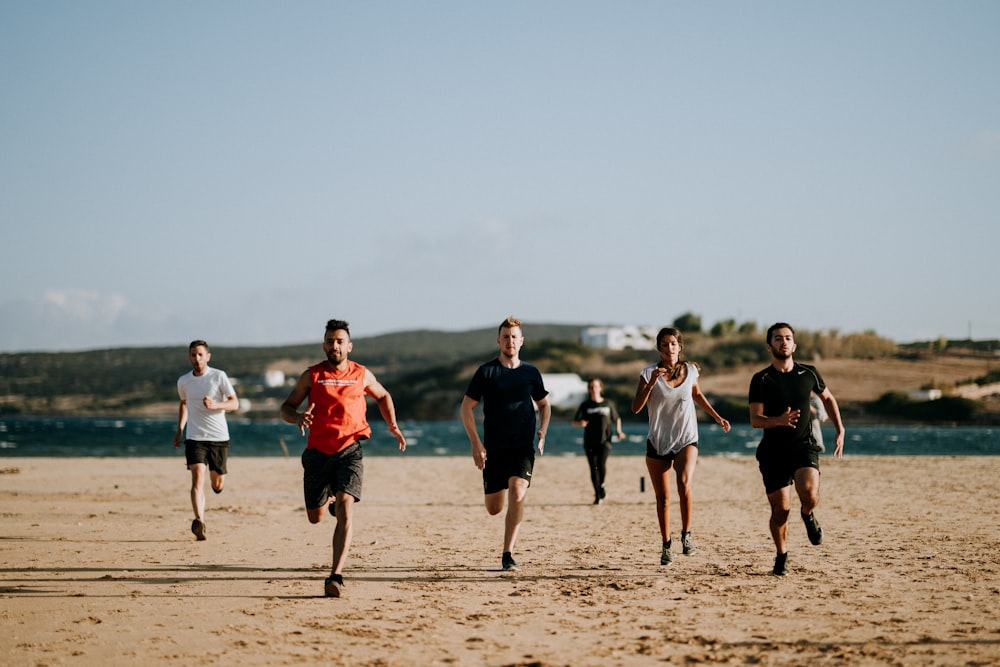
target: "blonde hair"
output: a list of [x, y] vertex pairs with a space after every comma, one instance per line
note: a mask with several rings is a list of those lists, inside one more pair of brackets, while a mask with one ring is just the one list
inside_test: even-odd
[[521, 321], [512, 315], [506, 318], [500, 325], [498, 329], [498, 335], [505, 328], [523, 328]]

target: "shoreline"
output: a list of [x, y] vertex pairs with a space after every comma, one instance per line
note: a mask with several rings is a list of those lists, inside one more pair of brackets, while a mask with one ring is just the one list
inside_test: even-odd
[[[499, 572], [503, 517], [489, 517], [482, 506], [481, 477], [468, 456], [367, 458], [363, 499], [356, 509], [353, 547], [345, 571], [347, 598], [323, 599], [321, 585], [329, 567], [332, 521], [309, 525], [302, 507], [300, 465], [295, 457], [233, 457], [224, 493], [207, 497], [208, 541], [196, 542], [190, 532], [189, 475], [181, 458], [3, 458], [0, 478], [0, 559], [3, 568], [0, 661], [7, 665], [70, 664], [311, 664], [323, 661], [357, 665], [629, 665], [682, 662], [862, 665], [886, 664], [951, 665], [983, 664], [1000, 661], [1000, 529], [990, 519], [1000, 508], [994, 487], [1000, 460], [990, 456], [860, 456], [821, 460], [823, 545], [812, 548], [798, 522], [789, 524], [790, 575], [773, 578], [767, 504], [753, 457], [702, 456], [694, 479], [694, 554], [661, 567], [653, 501], [642, 456], [617, 455], [609, 461], [607, 503], [595, 507], [583, 457], [539, 457], [515, 556], [523, 569], [518, 573]], [[675, 495], [671, 510], [674, 537], [680, 530]]]

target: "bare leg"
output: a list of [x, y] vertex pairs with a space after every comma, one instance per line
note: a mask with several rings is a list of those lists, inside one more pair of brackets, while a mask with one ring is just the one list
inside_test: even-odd
[[205, 464], [197, 463], [188, 466], [191, 473], [192, 484], [190, 492], [190, 497], [196, 520], [204, 520], [205, 500], [204, 483], [207, 466]]
[[671, 462], [645, 457], [646, 465], [655, 494], [656, 512], [663, 543], [670, 541], [669, 506], [670, 502], [669, 491], [669, 472], [671, 468]]
[[213, 490], [216, 493], [221, 493], [224, 487], [225, 481], [226, 476], [215, 471], [210, 471], [210, 479]]
[[769, 524], [770, 530], [776, 549], [777, 554], [783, 554], [787, 552], [787, 525], [790, 508], [790, 487], [785, 487], [766, 495], [771, 507], [771, 512]]
[[333, 534], [332, 543], [333, 550], [332, 569], [332, 574], [341, 574], [348, 555], [351, 543], [353, 530], [352, 518], [355, 499], [350, 493], [338, 492], [337, 497], [336, 510], [337, 523]]
[[690, 445], [683, 448], [678, 454], [674, 463], [674, 469], [676, 474], [680, 511], [682, 523], [682, 532], [690, 532], [693, 497], [692, 483], [698, 457], [698, 450], [696, 446]]
[[801, 503], [801, 514], [808, 515], [812, 513], [819, 503], [820, 473], [818, 469], [810, 467], [805, 467], [796, 471], [794, 477], [794, 484]]
[[511, 477], [508, 481], [508, 507], [505, 519], [504, 552], [513, 552], [513, 548], [517, 538], [523, 517], [524, 504], [528, 487], [528, 481], [519, 477]]

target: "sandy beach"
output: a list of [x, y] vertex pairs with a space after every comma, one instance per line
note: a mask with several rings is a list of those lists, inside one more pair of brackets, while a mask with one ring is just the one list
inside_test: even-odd
[[[753, 458], [701, 457], [695, 482], [694, 555], [683, 557], [675, 540], [675, 562], [661, 567], [653, 500], [641, 456], [611, 456], [608, 501], [594, 507], [583, 457], [539, 458], [516, 556], [523, 568], [518, 573], [499, 572], [503, 517], [488, 517], [482, 506], [480, 475], [469, 458], [367, 457], [364, 500], [357, 507], [353, 548], [345, 574], [347, 598], [324, 599], [322, 583], [329, 567], [332, 520], [313, 527], [306, 520], [301, 497], [301, 469], [297, 458], [231, 458], [227, 489], [219, 496], [208, 493], [207, 541], [196, 542], [190, 531], [189, 478], [180, 454], [171, 458], [99, 459], [3, 459], [0, 463], [0, 598], [0, 662], [4, 665], [264, 665], [333, 664], [366, 666], [427, 665], [546, 666], [679, 664], [766, 665], [988, 665], [1000, 663], [1000, 498], [996, 490], [1000, 457], [863, 457], [822, 460], [824, 544], [812, 547], [797, 519], [790, 525], [790, 575], [774, 578], [766, 501]], [[680, 531], [676, 503], [672, 511], [674, 534]]]

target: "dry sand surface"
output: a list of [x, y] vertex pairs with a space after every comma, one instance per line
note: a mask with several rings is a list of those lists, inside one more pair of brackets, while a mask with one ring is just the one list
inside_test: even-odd
[[325, 664], [361, 666], [506, 665], [992, 665], [1000, 663], [1000, 497], [996, 490], [1000, 457], [862, 457], [823, 461], [822, 546], [811, 547], [797, 517], [790, 525], [790, 576], [771, 576], [773, 549], [767, 530], [768, 509], [752, 458], [702, 457], [697, 471], [694, 534], [698, 552], [661, 568], [651, 490], [641, 491], [642, 457], [611, 457], [608, 502], [593, 506], [583, 457], [539, 458], [517, 555], [521, 572], [499, 572], [503, 517], [488, 517], [483, 509], [479, 474], [469, 458], [368, 457], [364, 500], [357, 508], [354, 545], [347, 567], [347, 598], [322, 598], [333, 521], [309, 525], [302, 506], [300, 466], [296, 458], [232, 458], [225, 493], [208, 497], [208, 540], [197, 543], [190, 532], [187, 473], [179, 456], [154, 459], [0, 459], [0, 563], [0, 665], [272, 665]]

